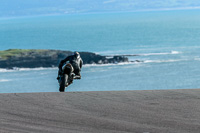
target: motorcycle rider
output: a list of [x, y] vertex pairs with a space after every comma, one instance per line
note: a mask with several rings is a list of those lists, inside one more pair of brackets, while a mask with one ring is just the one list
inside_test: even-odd
[[62, 65], [63, 67], [64, 63], [68, 62], [72, 65], [74, 69], [75, 79], [81, 79], [81, 75], [80, 73], [83, 63], [82, 59], [81, 58], [79, 53], [78, 52], [74, 52], [71, 56], [69, 56], [64, 59], [60, 61], [58, 75], [57, 79], [59, 79], [59, 75], [61, 75], [62, 69]]

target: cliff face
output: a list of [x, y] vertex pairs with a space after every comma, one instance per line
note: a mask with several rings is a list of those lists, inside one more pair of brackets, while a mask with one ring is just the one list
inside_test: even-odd
[[[10, 69], [14, 67], [25, 68], [47, 67], [53, 67], [58, 66], [59, 62], [63, 59], [72, 54], [72, 52], [71, 51], [51, 50], [27, 50], [13, 49], [9, 49], [11, 50], [1, 51], [0, 52], [0, 68], [6, 68]], [[128, 58], [121, 56], [108, 57], [95, 54], [96, 53], [86, 52], [79, 52], [83, 60], [84, 64], [104, 64], [111, 63], [128, 62]]]

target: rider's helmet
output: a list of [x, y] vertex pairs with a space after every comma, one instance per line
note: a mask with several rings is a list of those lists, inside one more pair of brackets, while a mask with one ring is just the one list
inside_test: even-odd
[[80, 56], [80, 54], [76, 51], [72, 54], [77, 58], [81, 57]]

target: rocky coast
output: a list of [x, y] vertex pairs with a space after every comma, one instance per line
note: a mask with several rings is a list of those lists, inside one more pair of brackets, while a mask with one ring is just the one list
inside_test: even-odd
[[[18, 68], [28, 68], [47, 67], [53, 67], [58, 66], [59, 62], [63, 59], [72, 54], [72, 51], [51, 50], [45, 50], [27, 49], [8, 49], [10, 50], [0, 51], [0, 68], [12, 69], [17, 67]], [[84, 64], [104, 64], [113, 63], [128, 62], [128, 58], [124, 56], [116, 55], [118, 56], [105, 56], [90, 52], [79, 52], [84, 62]]]

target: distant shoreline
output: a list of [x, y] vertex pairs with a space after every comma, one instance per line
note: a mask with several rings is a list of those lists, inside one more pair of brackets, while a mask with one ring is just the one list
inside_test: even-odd
[[[23, 68], [38, 68], [42, 67], [46, 68], [53, 67], [57, 67], [60, 61], [73, 53], [72, 51], [51, 50], [29, 49], [10, 49], [8, 50], [0, 51], [0, 68], [8, 69]], [[87, 64], [113, 64], [124, 63], [128, 63], [129, 61], [127, 57], [122, 55], [123, 56], [117, 55], [109, 56], [105, 56], [97, 54], [90, 52], [79, 52], [84, 63], [84, 65]], [[138, 62], [138, 60], [135, 61]]]

